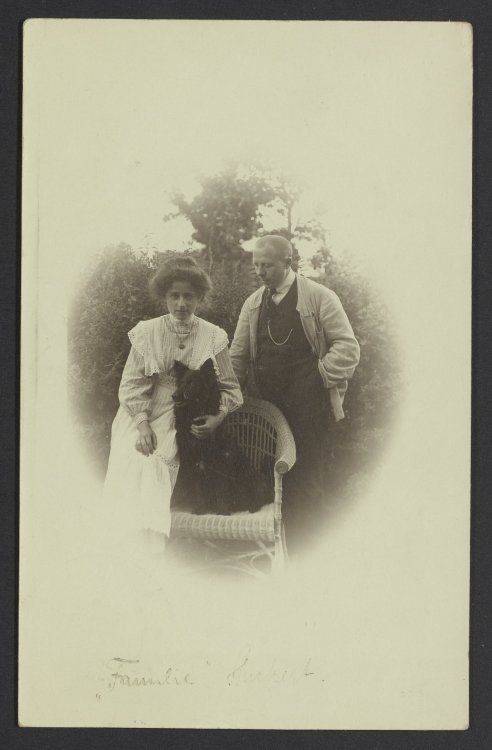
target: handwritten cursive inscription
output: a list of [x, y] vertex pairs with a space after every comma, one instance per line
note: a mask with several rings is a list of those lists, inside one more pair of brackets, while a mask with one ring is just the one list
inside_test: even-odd
[[291, 663], [287, 667], [283, 659], [280, 663], [274, 658], [266, 668], [258, 658], [253, 659], [250, 650], [240, 661], [227, 673], [221, 671], [215, 672], [209, 660], [205, 659], [207, 674], [200, 673], [198, 681], [191, 673], [173, 665], [165, 665], [161, 668], [144, 669], [139, 660], [132, 660], [119, 657], [114, 657], [108, 661], [107, 666], [110, 673], [110, 680], [107, 688], [112, 691], [119, 687], [130, 688], [153, 687], [185, 687], [201, 684], [223, 682], [230, 687], [245, 686], [249, 684], [295, 684], [305, 680], [315, 678], [316, 675], [311, 666], [311, 658]]
[[315, 673], [311, 669], [311, 659], [308, 659], [301, 667], [281, 668], [274, 659], [267, 669], [260, 669], [255, 666], [248, 655], [244, 657], [241, 663], [227, 674], [226, 681], [229, 686], [252, 683], [297, 683], [306, 678], [312, 677]]
[[109, 690], [114, 690], [117, 686], [126, 687], [177, 686], [190, 686], [194, 684], [193, 680], [188, 672], [183, 672], [173, 666], [166, 667], [160, 676], [156, 677], [144, 674], [135, 673], [135, 669], [132, 665], [138, 665], [140, 660], [130, 660], [119, 657], [115, 657], [109, 661], [108, 665], [111, 670], [111, 680], [108, 685]]

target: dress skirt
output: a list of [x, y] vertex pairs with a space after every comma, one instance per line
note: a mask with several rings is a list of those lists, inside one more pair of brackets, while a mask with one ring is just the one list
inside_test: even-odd
[[152, 411], [149, 418], [149, 423], [157, 437], [157, 448], [152, 455], [146, 456], [137, 451], [135, 445], [140, 433], [133, 419], [124, 407], [120, 406], [112, 425], [111, 448], [103, 495], [103, 502], [111, 520], [123, 532], [134, 532], [140, 530], [152, 530], [169, 536], [171, 521], [170, 502], [179, 467], [172, 395], [175, 385], [163, 378], [163, 382], [156, 381], [152, 397]]

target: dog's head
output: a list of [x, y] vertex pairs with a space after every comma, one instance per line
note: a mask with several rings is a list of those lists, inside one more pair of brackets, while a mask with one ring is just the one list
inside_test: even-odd
[[179, 361], [175, 361], [174, 370], [177, 380], [177, 387], [172, 396], [175, 406], [179, 410], [184, 409], [196, 416], [209, 413], [214, 414], [218, 411], [220, 400], [220, 394], [213, 363], [211, 359], [207, 359], [198, 370], [192, 370]]

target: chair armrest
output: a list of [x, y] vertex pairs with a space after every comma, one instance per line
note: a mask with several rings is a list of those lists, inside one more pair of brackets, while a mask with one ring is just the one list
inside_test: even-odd
[[295, 463], [296, 459], [296, 452], [295, 445], [290, 428], [286, 425], [277, 425], [277, 438], [276, 453], [274, 469], [277, 474], [285, 474], [290, 470]]

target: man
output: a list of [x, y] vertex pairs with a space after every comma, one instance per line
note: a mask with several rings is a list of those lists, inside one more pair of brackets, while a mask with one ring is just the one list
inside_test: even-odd
[[268, 235], [259, 239], [253, 252], [253, 261], [256, 272], [264, 284], [246, 300], [241, 311], [230, 352], [233, 368], [242, 387], [248, 386], [248, 392], [273, 403], [281, 410], [290, 425], [296, 444], [297, 459], [294, 468], [285, 476], [282, 510], [288, 546], [291, 551], [308, 541], [319, 522], [322, 505], [321, 468], [328, 458], [330, 425], [344, 417], [342, 404], [347, 384], [359, 361], [359, 346], [339, 299], [333, 291], [292, 271], [292, 246], [284, 237]]

